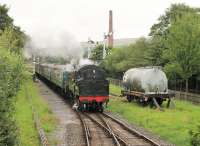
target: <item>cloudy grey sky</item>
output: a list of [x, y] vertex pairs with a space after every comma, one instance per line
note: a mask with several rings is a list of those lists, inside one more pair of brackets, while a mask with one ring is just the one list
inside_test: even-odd
[[180, 2], [196, 7], [200, 7], [200, 0], [0, 0], [1, 4], [5, 3], [11, 8], [9, 13], [15, 20], [15, 24], [21, 26], [24, 31], [30, 35], [44, 33], [48, 30], [52, 31], [60, 31], [69, 32], [73, 36], [79, 41], [86, 41], [89, 37], [95, 40], [103, 40], [103, 33], [108, 31], [108, 12], [111, 8], [113, 10], [114, 24], [114, 38], [128, 38], [132, 37], [136, 38], [142, 36], [146, 36], [149, 32], [150, 28], [156, 21], [159, 16], [164, 13], [165, 9], [169, 7], [171, 3], [176, 3]]

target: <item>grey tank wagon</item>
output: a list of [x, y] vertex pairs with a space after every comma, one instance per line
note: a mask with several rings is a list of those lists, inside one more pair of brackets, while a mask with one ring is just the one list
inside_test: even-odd
[[123, 90], [121, 91], [122, 95], [122, 96], [126, 96], [128, 101], [131, 102], [132, 100], [137, 101], [142, 104], [144, 105], [148, 105], [148, 104], [157, 106], [159, 109], [163, 102], [164, 101], [168, 100], [167, 107], [169, 107], [173, 97], [175, 97], [175, 93], [168, 90], [168, 82], [167, 78], [165, 74], [161, 69], [162, 68], [155, 66], [151, 67], [132, 68], [127, 71], [126, 71], [123, 77]]

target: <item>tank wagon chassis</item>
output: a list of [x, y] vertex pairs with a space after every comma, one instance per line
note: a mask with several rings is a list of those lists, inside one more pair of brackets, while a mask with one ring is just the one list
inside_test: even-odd
[[149, 105], [154, 106], [155, 106], [160, 109], [161, 109], [160, 105], [161, 106], [164, 100], [165, 102], [167, 99], [167, 108], [169, 108], [171, 104], [174, 104], [172, 99], [173, 99], [174, 96], [175, 98], [175, 93], [171, 92], [172, 93], [158, 93], [148, 94], [141, 92], [134, 91], [130, 91], [122, 90], [121, 92], [122, 96], [126, 96], [128, 101], [130, 102], [133, 101], [137, 101], [142, 104], [145, 105], [151, 104]]

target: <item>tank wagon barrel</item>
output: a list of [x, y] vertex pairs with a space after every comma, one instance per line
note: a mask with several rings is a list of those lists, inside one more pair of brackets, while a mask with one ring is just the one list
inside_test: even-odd
[[168, 100], [168, 107], [169, 105], [171, 100], [175, 95], [174, 93], [169, 91], [168, 88], [168, 82], [167, 78], [165, 74], [160, 68], [161, 67], [145, 67], [141, 68], [133, 68], [126, 71], [123, 77], [123, 85], [124, 89], [121, 91], [123, 96], [126, 96], [128, 101], [130, 102], [133, 100], [135, 100], [145, 105], [152, 103], [157, 106], [159, 107], [162, 103], [164, 101]]

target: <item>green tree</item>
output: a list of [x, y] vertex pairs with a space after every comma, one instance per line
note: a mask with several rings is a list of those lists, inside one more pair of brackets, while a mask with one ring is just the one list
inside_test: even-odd
[[151, 28], [151, 30], [149, 34], [150, 37], [151, 35], [151, 51], [150, 49], [151, 60], [149, 60], [153, 63], [151, 64], [164, 66], [167, 62], [166, 60], [162, 58], [163, 51], [167, 49], [168, 49], [164, 42], [165, 42], [167, 36], [169, 32], [169, 30], [173, 23], [180, 19], [189, 13], [193, 13], [194, 14], [200, 11], [200, 10], [196, 8], [192, 8], [184, 4], [172, 4], [171, 7], [166, 10], [164, 15], [161, 15], [158, 19], [158, 23], [154, 24]]
[[149, 63], [150, 58], [149, 53], [149, 42], [147, 39], [143, 38], [139, 38], [137, 41], [129, 46], [120, 48], [113, 48], [113, 50], [111, 50], [111, 52], [106, 58], [103, 62], [102, 66], [104, 66], [104, 68], [113, 74], [113, 73], [117, 75], [123, 75], [121, 74], [127, 70], [127, 69], [135, 67], [139, 67], [144, 66], [151, 65], [150, 61]]
[[167, 62], [162, 58], [163, 51], [167, 48], [164, 47], [163, 41], [164, 41], [163, 37], [153, 37], [149, 39], [149, 51], [148, 49], [149, 60], [150, 64], [157, 66], [165, 66], [163, 65]]
[[158, 23], [154, 24], [151, 28], [150, 34], [149, 35], [154, 37], [155, 36], [159, 36], [163, 37], [167, 35], [168, 33], [169, 27], [170, 29], [170, 24], [175, 23], [175, 22], [183, 17], [184, 17], [185, 14], [190, 13], [198, 13], [200, 10], [200, 9], [196, 8], [192, 8], [182, 3], [178, 3], [180, 4], [173, 4], [169, 7], [171, 8], [166, 9], [165, 14], [160, 16], [158, 19]]
[[91, 52], [91, 54], [90, 59], [95, 61], [99, 61], [103, 59], [103, 45], [99, 44], [101, 45], [97, 45]]
[[11, 27], [6, 27], [4, 31], [3, 32], [0, 37], [1, 41], [0, 43], [1, 47], [1, 48], [5, 48], [12, 52], [13, 52], [22, 56], [23, 52], [23, 48], [25, 43], [26, 37], [26, 36], [20, 29], [20, 28], [15, 26], [13, 27], [9, 26]]
[[149, 40], [143, 37], [139, 38], [135, 43], [131, 44], [128, 48], [128, 56], [127, 60], [129, 65], [128, 67], [130, 68], [134, 67], [138, 67], [151, 65], [150, 61], [149, 63], [150, 58], [149, 54], [150, 44]]
[[168, 35], [166, 36], [165, 45], [168, 49], [164, 51], [163, 56], [164, 59], [168, 60], [168, 64], [164, 67], [168, 67], [173, 66], [174, 70], [185, 80], [186, 88], [186, 92], [188, 92], [188, 80], [190, 77], [198, 72], [200, 67], [200, 14], [190, 13], [189, 12], [183, 16], [179, 19], [178, 19], [173, 23], [169, 29]]
[[8, 14], [8, 10], [9, 10], [7, 6], [5, 5], [0, 5], [0, 34], [3, 32], [6, 27], [14, 25], [13, 24], [13, 20]]
[[112, 50], [106, 57], [103, 61], [101, 65], [104, 68], [111, 74], [109, 75], [115, 76], [119, 74], [121, 74], [122, 71], [123, 73], [123, 68], [127, 65], [123, 63], [125, 62], [123, 62], [127, 56], [127, 51], [126, 53], [127, 48], [112, 48]]

